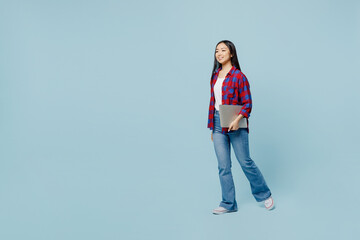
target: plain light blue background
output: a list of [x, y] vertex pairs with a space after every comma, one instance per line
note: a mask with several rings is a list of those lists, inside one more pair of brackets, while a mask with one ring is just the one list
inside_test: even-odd
[[[359, 206], [360, 202], [359, 124], [360, 4], [356, 1], [151, 1], [0, 1], [0, 239], [13, 239], [188, 239], [359, 239]], [[207, 124], [210, 95], [210, 79], [216, 42], [225, 39], [231, 40], [236, 46], [241, 67], [250, 83], [254, 106], [250, 118], [250, 153], [266, 179], [277, 205], [276, 210], [268, 212], [255, 201], [246, 178], [232, 152], [233, 172], [239, 209], [237, 213], [215, 216], [210, 211], [219, 205], [221, 197], [216, 158]]]

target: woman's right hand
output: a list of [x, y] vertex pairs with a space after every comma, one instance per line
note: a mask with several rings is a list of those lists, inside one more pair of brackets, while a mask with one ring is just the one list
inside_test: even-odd
[[213, 132], [211, 132], [211, 139], [213, 142]]

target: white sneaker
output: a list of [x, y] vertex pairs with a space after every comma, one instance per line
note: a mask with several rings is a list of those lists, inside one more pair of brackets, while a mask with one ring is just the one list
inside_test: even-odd
[[232, 212], [236, 212], [238, 210], [228, 210], [223, 207], [220, 207], [213, 209], [212, 213], [215, 214], [219, 215], [220, 214], [228, 213]]
[[264, 201], [265, 208], [268, 210], [272, 210], [275, 206], [274, 201], [271, 195], [269, 198]]

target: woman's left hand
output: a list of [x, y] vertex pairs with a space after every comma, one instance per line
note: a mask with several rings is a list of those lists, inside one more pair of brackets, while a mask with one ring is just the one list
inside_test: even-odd
[[228, 133], [230, 130], [234, 130], [235, 131], [239, 129], [239, 123], [240, 119], [239, 121], [238, 118], [234, 120], [230, 125], [228, 129]]

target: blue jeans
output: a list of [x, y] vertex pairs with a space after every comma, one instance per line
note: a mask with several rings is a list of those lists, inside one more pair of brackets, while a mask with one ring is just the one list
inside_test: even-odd
[[222, 193], [222, 200], [219, 206], [221, 206], [229, 210], [237, 210], [237, 203], [235, 199], [235, 189], [231, 170], [230, 143], [232, 144], [236, 157], [240, 165], [250, 184], [252, 193], [257, 202], [263, 201], [270, 197], [271, 193], [262, 174], [259, 169], [251, 158], [249, 152], [248, 133], [246, 128], [239, 128], [238, 130], [232, 131], [222, 134], [221, 130], [219, 113], [215, 108], [214, 120], [213, 139], [214, 147], [218, 162], [219, 175]]

